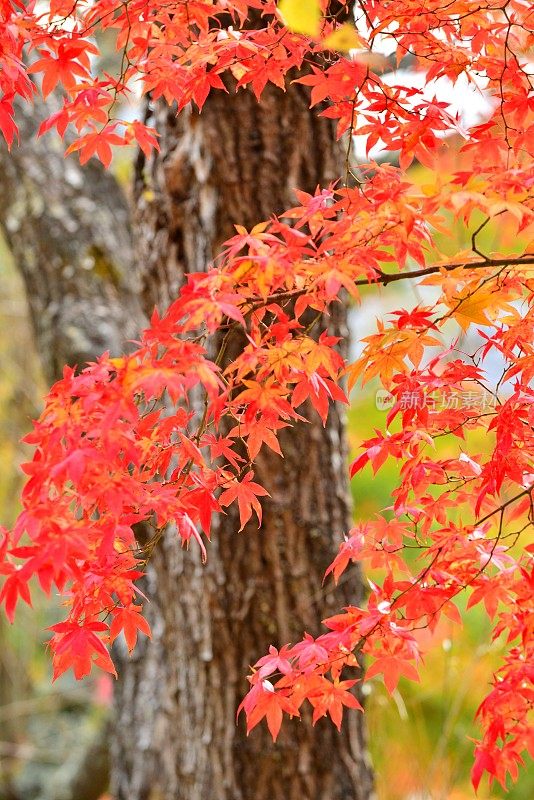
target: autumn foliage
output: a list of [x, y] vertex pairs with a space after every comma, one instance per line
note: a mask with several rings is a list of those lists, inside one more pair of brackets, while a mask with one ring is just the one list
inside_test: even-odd
[[[483, 604], [497, 636], [508, 642], [505, 657], [478, 712], [482, 738], [475, 744], [474, 787], [485, 772], [504, 785], [534, 749], [532, 720], [534, 639], [532, 536], [534, 475], [534, 253], [527, 245], [533, 228], [534, 14], [529, 0], [369, 1], [355, 5], [356, 25], [347, 3], [310, 0], [196, 2], [192, 0], [53, 0], [45, 11], [43, 4], [3, 0], [0, 4], [0, 127], [10, 147], [17, 138], [15, 100], [59, 91], [62, 101], [38, 133], [55, 128], [84, 163], [93, 155], [109, 165], [113, 146], [135, 142], [147, 153], [157, 145], [157, 131], [117, 113], [139, 91], [177, 105], [179, 112], [192, 102], [200, 110], [211, 91], [251, 90], [259, 100], [268, 82], [283, 90], [288, 79], [309, 87], [311, 104], [320, 115], [333, 119], [347, 142], [346, 170], [336, 185], [319, 187], [313, 196], [296, 190], [296, 207], [247, 231], [238, 225], [214, 264], [190, 277], [164, 315], [155, 311], [133, 352], [121, 358], [103, 357], [79, 371], [69, 368], [49, 392], [43, 412], [26, 441], [34, 446], [17, 525], [1, 537], [2, 600], [11, 621], [19, 598], [30, 604], [29, 580], [36, 578], [47, 594], [54, 587], [65, 600], [65, 620], [51, 628], [55, 676], [71, 668], [79, 679], [96, 666], [115, 673], [108, 647], [122, 632], [131, 651], [139, 632], [150, 634], [135, 583], [165, 527], [172, 523], [184, 544], [194, 541], [206, 557], [212, 517], [236, 503], [242, 531], [259, 522], [266, 490], [254, 479], [254, 460], [263, 446], [281, 454], [278, 431], [317, 413], [325, 423], [331, 402], [346, 403], [348, 391], [375, 378], [392, 396], [384, 427], [363, 443], [350, 471], [379, 470], [389, 458], [402, 464], [389, 509], [346, 533], [328, 573], [337, 581], [351, 563], [362, 562], [382, 572], [363, 607], [350, 607], [324, 621], [325, 633], [271, 650], [254, 665], [243, 706], [249, 731], [264, 718], [274, 739], [285, 715], [298, 716], [305, 701], [313, 706], [313, 722], [327, 714], [339, 728], [344, 708], [362, 709], [351, 689], [357, 681], [380, 675], [391, 693], [402, 676], [416, 681], [421, 662], [419, 629], [435, 629], [443, 615], [461, 623], [455, 599], [467, 591], [470, 605]], [[346, 364], [328, 327], [329, 307], [349, 296], [357, 303], [363, 286], [386, 287], [401, 280], [434, 289], [433, 303], [398, 310], [380, 321], [355, 362]], [[467, 129], [439, 94], [445, 82], [477, 89], [488, 99], [486, 113]], [[417, 185], [406, 171], [415, 159], [430, 168], [451, 136], [462, 139], [463, 169], [435, 175], [427, 185]], [[100, 31], [111, 32], [122, 55], [121, 73], [114, 76], [94, 70]], [[485, 227], [506, 225], [508, 250], [487, 253], [479, 242]], [[468, 234], [469, 248], [450, 257], [438, 245], [459, 223]], [[369, 163], [355, 167], [350, 145], [354, 133], [365, 140]], [[152, 533], [141, 548], [133, 527], [142, 522]], [[416, 82], [394, 67], [407, 57]], [[236, 358], [226, 356], [233, 337], [244, 344]], [[488, 365], [498, 362], [500, 378], [492, 381]], [[395, 151], [399, 167], [378, 157]], [[484, 435], [483, 453], [472, 445]]]

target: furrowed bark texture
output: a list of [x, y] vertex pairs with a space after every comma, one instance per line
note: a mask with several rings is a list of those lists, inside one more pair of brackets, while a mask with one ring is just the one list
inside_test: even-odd
[[[283, 460], [271, 453], [259, 454], [255, 476], [269, 490], [260, 531], [251, 525], [241, 534], [235, 513], [219, 519], [208, 550], [208, 565], [201, 566], [198, 550], [183, 551], [171, 530], [159, 544], [149, 564], [144, 590], [150, 598], [147, 610], [154, 636], [120, 665], [117, 690], [112, 785], [117, 800], [368, 800], [373, 794], [371, 774], [366, 757], [362, 714], [346, 713], [341, 734], [325, 719], [312, 728], [310, 719], [286, 721], [275, 746], [263, 726], [246, 737], [242, 718], [236, 727], [235, 711], [247, 688], [244, 676], [269, 645], [298, 640], [304, 631], [320, 633], [320, 620], [347, 604], [362, 599], [359, 573], [342, 588], [322, 587], [323, 572], [334, 556], [342, 533], [351, 527], [343, 411], [334, 407], [325, 430], [319, 420], [282, 432]], [[179, 117], [158, 106], [151, 121], [161, 133], [161, 152], [148, 163], [138, 162], [136, 234], [145, 310], [156, 304], [162, 309], [173, 299], [186, 273], [204, 269], [237, 222], [248, 227], [294, 204], [294, 188], [310, 191], [341, 176], [344, 160], [335, 142], [332, 125], [308, 110], [309, 99], [301, 88], [292, 87], [285, 93], [267, 89], [259, 106], [249, 93], [211, 95], [201, 115], [184, 112]], [[332, 328], [344, 331], [344, 313], [339, 309]]]

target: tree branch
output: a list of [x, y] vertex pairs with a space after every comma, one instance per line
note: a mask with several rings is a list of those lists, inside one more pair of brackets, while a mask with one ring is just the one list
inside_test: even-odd
[[[391, 274], [385, 273], [380, 273], [376, 282], [385, 286], [398, 281], [417, 278], [438, 273], [443, 270], [449, 272], [459, 268], [472, 269], [476, 270], [485, 268], [527, 265], [534, 265], [534, 255], [529, 255], [524, 257], [513, 257], [497, 259], [488, 259], [470, 262], [460, 263], [448, 263], [431, 265], [427, 267], [416, 270]], [[354, 283], [359, 286], [364, 285], [371, 285], [374, 281], [361, 280]]]
[[[436, 264], [416, 270], [391, 274], [379, 271], [375, 279], [360, 279], [354, 282], [354, 286], [372, 286], [376, 284], [387, 286], [392, 283], [423, 277], [443, 271], [449, 272], [459, 268], [472, 269], [476, 270], [484, 268], [529, 265], [534, 265], [534, 255], [529, 255], [522, 257], [514, 257], [459, 263], [450, 263]], [[252, 306], [249, 310], [254, 310], [273, 302], [295, 299], [309, 292], [309, 286], [301, 289], [273, 293]]]

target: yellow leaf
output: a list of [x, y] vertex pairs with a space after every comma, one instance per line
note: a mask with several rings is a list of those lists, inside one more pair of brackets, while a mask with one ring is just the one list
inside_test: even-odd
[[239, 262], [237, 268], [232, 272], [232, 276], [236, 283], [242, 280], [247, 273], [254, 268], [254, 262], [247, 259]]
[[251, 235], [256, 235], [261, 233], [264, 232], [271, 223], [271, 221], [269, 220], [256, 224], [250, 231]]
[[452, 315], [465, 332], [471, 324], [488, 325], [495, 321], [502, 311], [510, 311], [514, 308], [508, 304], [501, 293], [489, 290], [474, 290], [468, 286], [462, 292], [459, 296], [455, 298], [455, 305], [452, 311]]
[[287, 28], [294, 32], [305, 34], [312, 36], [317, 36], [319, 32], [322, 17], [320, 4], [319, 0], [281, 0], [278, 4], [278, 10], [282, 17]]
[[241, 64], [234, 64], [230, 66], [230, 70], [235, 79], [239, 80], [247, 73], [247, 69]]
[[348, 52], [349, 50], [361, 48], [366, 46], [358, 34], [354, 26], [349, 23], [345, 23], [333, 32], [322, 41], [322, 45], [327, 49], [344, 52]]

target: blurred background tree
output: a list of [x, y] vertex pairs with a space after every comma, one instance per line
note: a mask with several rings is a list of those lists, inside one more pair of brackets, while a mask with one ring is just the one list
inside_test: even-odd
[[[111, 700], [111, 681], [105, 676], [78, 684], [68, 675], [53, 685], [44, 629], [57, 621], [58, 610], [54, 600], [48, 601], [35, 592], [35, 614], [26, 608], [20, 609], [17, 625], [10, 626], [3, 615], [0, 621], [0, 781], [0, 800], [61, 800], [72, 796], [70, 786], [97, 733], [101, 728]], [[2, 290], [0, 306], [0, 518], [7, 527], [13, 523], [19, 510], [18, 498], [23, 484], [23, 476], [19, 465], [28, 458], [30, 451], [20, 440], [31, 429], [31, 420], [38, 415], [47, 386], [36, 349], [23, 284], [4, 239], [0, 236], [0, 279]]]

